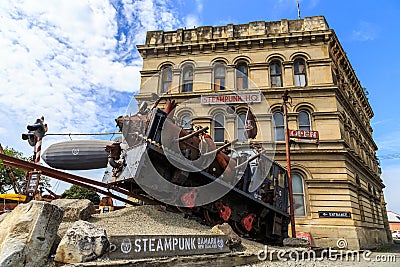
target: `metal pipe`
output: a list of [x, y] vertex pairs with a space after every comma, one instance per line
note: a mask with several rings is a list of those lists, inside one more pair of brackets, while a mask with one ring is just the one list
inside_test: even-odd
[[209, 129], [209, 127], [207, 126], [205, 127], [200, 129], [185, 136], [178, 138], [177, 141], [182, 142], [180, 141], [184, 141], [196, 135]]
[[247, 160], [244, 162], [240, 164], [235, 167], [235, 170], [243, 166], [248, 164], [250, 162], [259, 157], [265, 152], [267, 151], [265, 150], [262, 151], [251, 157]]
[[[149, 199], [143, 196], [133, 194], [129, 191], [125, 189], [116, 186], [101, 182], [93, 180], [79, 176], [63, 172], [53, 169], [36, 164], [32, 163], [0, 153], [0, 159], [2, 159], [4, 164], [10, 165], [22, 169], [29, 170], [33, 170], [35, 169], [41, 171], [45, 175], [52, 177], [59, 180], [63, 180], [68, 179], [67, 183], [68, 182], [74, 184], [82, 183], [86, 183], [87, 186], [94, 185], [116, 191], [125, 195], [133, 197], [146, 202], [150, 204], [161, 204], [154, 200]], [[107, 190], [103, 192], [108, 192]], [[118, 198], [125, 199], [120, 197]]]
[[290, 151], [290, 142], [289, 131], [287, 113], [287, 109], [286, 102], [287, 104], [289, 98], [287, 89], [282, 97], [283, 99], [283, 106], [282, 104], [283, 110], [284, 124], [284, 128], [286, 151], [286, 161], [287, 165], [288, 181], [289, 197], [290, 213], [291, 227], [292, 237], [295, 238], [296, 236], [295, 224], [294, 209], [293, 191], [292, 186], [291, 166]]
[[207, 156], [211, 154], [220, 152], [221, 151], [225, 148], [237, 142], [239, 140], [237, 139], [236, 139], [231, 142], [227, 143], [220, 147], [215, 150], [208, 152], [204, 154], [203, 155], [203, 156]]
[[[60, 177], [60, 176], [56, 178], [54, 179], [56, 179], [82, 187], [92, 191], [94, 191], [121, 201], [132, 205], [138, 205], [138, 204], [127, 199], [123, 198], [108, 191], [92, 186], [92, 185], [81, 182], [71, 179], [64, 177]], [[3, 163], [19, 169], [27, 169], [24, 165], [13, 162], [11, 162], [4, 160]], [[46, 171], [42, 171], [41, 174], [50, 176]]]

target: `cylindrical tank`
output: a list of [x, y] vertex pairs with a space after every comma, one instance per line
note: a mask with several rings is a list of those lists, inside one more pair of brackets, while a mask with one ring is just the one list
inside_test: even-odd
[[68, 170], [85, 170], [103, 168], [107, 167], [107, 162], [108, 154], [105, 150], [105, 146], [113, 144], [113, 141], [99, 140], [76, 140], [72, 141], [68, 141], [52, 144], [43, 152], [42, 158], [48, 165], [54, 168]]

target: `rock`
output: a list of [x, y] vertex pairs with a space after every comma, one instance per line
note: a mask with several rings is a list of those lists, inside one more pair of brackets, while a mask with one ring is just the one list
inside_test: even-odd
[[214, 233], [227, 235], [227, 244], [231, 250], [233, 249], [240, 248], [241, 246], [241, 238], [236, 234], [228, 223], [224, 223], [221, 225], [215, 225], [212, 229], [212, 230]]
[[0, 215], [0, 223], [6, 218], [9, 213], [7, 212]]
[[44, 266], [48, 258], [52, 246], [56, 237], [58, 227], [61, 222], [63, 215], [63, 211], [58, 207], [49, 203], [41, 201], [32, 201], [26, 204], [19, 204], [0, 224], [0, 267], [16, 267], [20, 266], [33, 267]]
[[309, 247], [311, 246], [308, 240], [300, 238], [286, 238], [283, 240], [283, 244], [284, 246], [293, 247]]
[[57, 249], [55, 260], [56, 262], [69, 263], [79, 263], [94, 260], [103, 255], [109, 249], [109, 242], [105, 230], [97, 227], [94, 224], [81, 220], [74, 223], [74, 225], [70, 228], [68, 230], [62, 239]]
[[64, 210], [64, 214], [63, 221], [71, 221], [86, 220], [93, 214], [95, 210], [94, 205], [90, 200], [84, 199], [56, 199], [58, 200], [54, 200], [50, 203], [56, 205]]

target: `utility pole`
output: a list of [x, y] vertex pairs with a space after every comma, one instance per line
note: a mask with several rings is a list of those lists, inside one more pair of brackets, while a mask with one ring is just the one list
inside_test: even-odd
[[287, 108], [286, 103], [287, 105], [289, 97], [288, 95], [288, 91], [287, 89], [282, 97], [283, 101], [282, 110], [283, 108], [284, 124], [284, 131], [286, 147], [286, 162], [287, 164], [288, 182], [289, 195], [290, 215], [292, 238], [296, 237], [295, 223], [294, 210], [293, 191], [292, 186], [291, 165], [290, 154], [290, 140], [288, 123]]

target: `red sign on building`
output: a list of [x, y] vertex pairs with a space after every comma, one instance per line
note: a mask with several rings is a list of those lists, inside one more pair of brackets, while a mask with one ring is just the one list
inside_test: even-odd
[[304, 130], [289, 130], [289, 136], [293, 138], [297, 138], [312, 139], [319, 139], [319, 136], [318, 131]]

